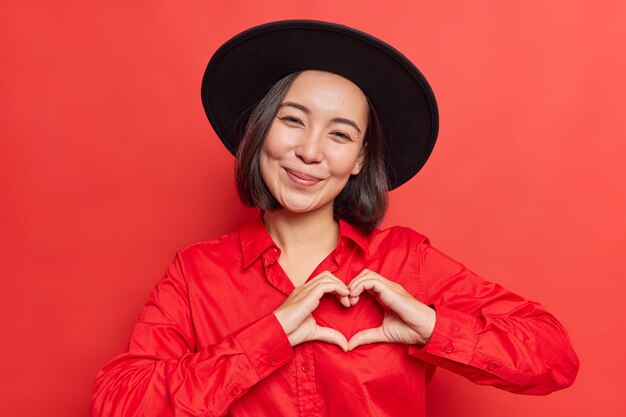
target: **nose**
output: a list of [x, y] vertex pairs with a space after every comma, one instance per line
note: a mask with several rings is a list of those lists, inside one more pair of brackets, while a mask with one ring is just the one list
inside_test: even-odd
[[323, 138], [318, 134], [310, 134], [304, 136], [301, 142], [296, 146], [295, 151], [296, 156], [304, 162], [308, 164], [318, 163], [322, 161], [323, 157]]

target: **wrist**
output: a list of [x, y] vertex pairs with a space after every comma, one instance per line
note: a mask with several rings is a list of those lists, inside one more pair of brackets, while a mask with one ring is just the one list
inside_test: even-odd
[[427, 306], [427, 314], [428, 319], [427, 319], [423, 336], [424, 341], [423, 343], [425, 344], [429, 342], [434, 332], [435, 327], [436, 323], [436, 312], [434, 308], [430, 306]]

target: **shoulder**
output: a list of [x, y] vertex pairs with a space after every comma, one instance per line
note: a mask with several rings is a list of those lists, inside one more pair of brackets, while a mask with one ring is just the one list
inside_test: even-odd
[[198, 267], [203, 268], [209, 265], [213, 267], [221, 265], [232, 265], [235, 263], [241, 264], [241, 247], [239, 235], [239, 231], [236, 230], [213, 239], [194, 243], [178, 251], [177, 257], [186, 273], [196, 271]]
[[384, 229], [375, 229], [368, 237], [368, 242], [375, 247], [382, 244], [386, 246], [397, 247], [415, 247], [422, 243], [428, 243], [428, 239], [427, 237], [411, 228], [402, 226], [392, 226]]
[[408, 227], [396, 226], [385, 229], [377, 229], [372, 234], [370, 248], [375, 247], [378, 252], [385, 253], [385, 249], [395, 252], [406, 252], [406, 255], [414, 259], [414, 263], [421, 272], [428, 271], [433, 268], [439, 273], [443, 270], [455, 272], [466, 268], [463, 264], [451, 258], [433, 246], [428, 237]]
[[178, 253], [188, 257], [207, 255], [229, 248], [240, 248], [239, 230], [235, 230], [220, 236], [209, 240], [199, 241], [191, 244], [179, 250]]
[[425, 244], [428, 245], [428, 238], [422, 234], [409, 227], [396, 226], [380, 229], [375, 229], [367, 238], [367, 252], [373, 258], [390, 265], [410, 265], [416, 269], [418, 264], [419, 254]]

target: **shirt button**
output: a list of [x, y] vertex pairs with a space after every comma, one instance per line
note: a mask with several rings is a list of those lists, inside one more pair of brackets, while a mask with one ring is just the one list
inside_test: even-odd
[[497, 366], [498, 365], [494, 362], [489, 362], [487, 368], [490, 371], [494, 371]]
[[237, 386], [233, 386], [230, 390], [230, 394], [231, 396], [236, 397], [239, 393], [239, 387]]
[[302, 369], [303, 372], [308, 372], [310, 368], [310, 367], [308, 363], [304, 363], [306, 364], [303, 364]]
[[272, 358], [274, 357], [270, 358], [269, 363], [271, 366], [275, 366], [276, 364], [276, 362], [274, 358]]
[[445, 353], [449, 353], [448, 354], [453, 352], [453, 346], [450, 344], [446, 344], [444, 348]]

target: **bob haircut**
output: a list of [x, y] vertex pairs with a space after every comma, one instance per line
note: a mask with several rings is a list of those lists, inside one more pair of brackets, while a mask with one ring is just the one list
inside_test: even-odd
[[[385, 214], [388, 202], [388, 180], [384, 164], [383, 147], [384, 140], [379, 119], [368, 98], [368, 123], [363, 143], [364, 163], [360, 173], [350, 177], [345, 187], [334, 200], [334, 217], [348, 222], [359, 228], [369, 235], [380, 222]], [[275, 117], [288, 89], [301, 72], [296, 72], [286, 76], [274, 84], [267, 94], [252, 110], [236, 155], [235, 175], [238, 194], [241, 200], [246, 206], [259, 208], [264, 211], [273, 211], [282, 207], [269, 191], [262, 179], [260, 168], [260, 154], [266, 134]]]

